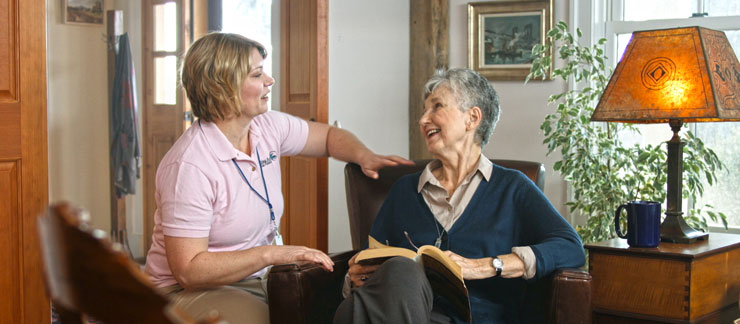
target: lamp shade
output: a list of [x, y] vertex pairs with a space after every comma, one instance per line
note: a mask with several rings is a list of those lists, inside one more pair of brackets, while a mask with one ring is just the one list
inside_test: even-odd
[[591, 120], [636, 123], [665, 123], [672, 119], [677, 119], [686, 122], [740, 121], [740, 63], [723, 32], [695, 26], [691, 27], [635, 32], [625, 51], [592, 116]]

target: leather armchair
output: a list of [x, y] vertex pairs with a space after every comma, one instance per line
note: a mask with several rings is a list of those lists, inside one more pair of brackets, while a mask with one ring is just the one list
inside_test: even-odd
[[[359, 250], [367, 245], [367, 238], [375, 218], [393, 183], [401, 176], [422, 170], [428, 161], [416, 161], [416, 166], [400, 166], [381, 169], [378, 180], [367, 178], [356, 164], [347, 164], [345, 168], [345, 181], [353, 251], [332, 255], [335, 265], [335, 272], [329, 273], [314, 264], [296, 264], [274, 266], [269, 274], [268, 287], [271, 323], [331, 323], [335, 311], [341, 300], [341, 290], [348, 260]], [[591, 323], [591, 276], [585, 271], [578, 269], [562, 269], [535, 284], [533, 289], [537, 289], [546, 295], [545, 304], [533, 306], [545, 313], [549, 323]], [[544, 167], [541, 163], [511, 160], [491, 160], [496, 164], [521, 171], [536, 183], [540, 190], [544, 188]]]

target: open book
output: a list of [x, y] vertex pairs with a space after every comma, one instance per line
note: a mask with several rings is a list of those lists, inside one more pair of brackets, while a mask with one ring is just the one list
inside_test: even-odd
[[426, 245], [422, 246], [415, 252], [409, 249], [397, 247], [388, 246], [377, 241], [371, 236], [369, 236], [369, 248], [358, 253], [355, 262], [364, 265], [368, 265], [379, 264], [395, 256], [403, 256], [414, 260], [422, 266], [435, 294], [446, 298], [450, 303], [461, 318], [470, 322], [472, 317], [468, 291], [463, 279], [461, 267], [446, 255], [443, 251], [436, 247], [431, 245]]

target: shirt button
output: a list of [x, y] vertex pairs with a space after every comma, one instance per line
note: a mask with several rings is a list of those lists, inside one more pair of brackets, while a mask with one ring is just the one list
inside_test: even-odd
[[256, 167], [252, 167], [252, 170], [253, 172], [256, 171]]

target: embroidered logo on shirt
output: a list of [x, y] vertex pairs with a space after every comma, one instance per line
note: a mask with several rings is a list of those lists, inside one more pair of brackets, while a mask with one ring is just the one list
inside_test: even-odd
[[276, 153], [275, 151], [271, 151], [266, 159], [260, 161], [261, 166], [263, 167], [268, 165], [278, 158]]

